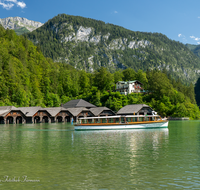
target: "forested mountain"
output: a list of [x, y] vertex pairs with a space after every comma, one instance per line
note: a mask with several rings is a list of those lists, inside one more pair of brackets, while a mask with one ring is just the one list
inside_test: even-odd
[[200, 58], [200, 45], [198, 45], [186, 44], [186, 45], [194, 54]]
[[61, 14], [46, 22], [43, 26], [32, 32], [24, 35], [41, 49], [45, 57], [50, 57], [56, 62], [63, 62], [71, 65], [78, 69], [82, 69], [88, 72], [92, 72], [99, 69], [102, 66], [107, 67], [111, 73], [119, 69], [132, 68], [136, 71], [140, 69], [145, 70], [143, 71], [157, 69], [162, 70], [164, 67], [170, 74], [171, 72], [173, 78], [177, 79], [179, 78], [186, 83], [190, 82], [195, 83], [200, 72], [200, 59], [196, 56], [183, 44], [169, 39], [164, 34], [156, 33], [136, 32], [128, 30], [122, 27], [111, 24], [105, 24], [104, 22], [78, 16], [73, 16]]
[[[38, 47], [34, 46], [33, 43], [23, 36], [17, 36], [13, 30], [6, 30], [0, 26], [0, 106], [4, 106], [13, 105], [17, 107], [20, 106], [35, 106], [50, 107], [57, 106], [70, 100], [82, 98], [98, 106], [106, 106], [115, 111], [117, 111], [125, 105], [132, 104], [144, 103], [149, 105], [163, 116], [187, 116], [191, 118], [200, 118], [200, 112], [195, 102], [193, 85], [187, 86], [182, 84], [180, 80], [175, 80], [168, 74], [166, 70], [161, 71], [155, 70], [145, 72], [139, 69], [136, 73], [133, 69], [129, 68], [122, 71], [117, 71], [112, 74], [104, 67], [101, 68], [93, 73], [88, 73], [83, 70], [78, 70], [66, 63], [53, 62], [50, 58], [45, 58]], [[133, 80], [135, 79], [141, 81], [144, 85], [145, 90], [150, 93], [143, 94], [137, 93], [127, 95], [129, 96], [122, 95], [118, 92], [114, 92], [115, 88], [115, 82], [123, 80]]]
[[0, 19], [0, 24], [6, 29], [11, 29], [15, 30], [15, 32], [19, 35], [23, 34], [24, 33], [28, 33], [26, 32], [32, 31], [43, 25], [43, 23], [38, 22], [26, 19], [27, 18], [17, 17], [8, 17], [6, 18]]

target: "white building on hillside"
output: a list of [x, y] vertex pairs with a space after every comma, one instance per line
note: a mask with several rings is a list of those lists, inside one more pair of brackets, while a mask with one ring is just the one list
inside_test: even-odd
[[126, 95], [132, 93], [140, 93], [144, 92], [144, 90], [142, 86], [143, 86], [143, 84], [137, 80], [133, 81], [118, 81], [116, 84], [116, 91], [120, 92], [122, 94]]

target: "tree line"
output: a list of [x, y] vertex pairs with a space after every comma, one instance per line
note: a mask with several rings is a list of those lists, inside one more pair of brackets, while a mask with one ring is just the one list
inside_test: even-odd
[[[0, 27], [0, 106], [7, 106], [12, 105], [18, 107], [32, 106], [53, 107], [60, 106], [61, 103], [65, 103], [73, 99], [77, 99], [81, 98], [97, 106], [104, 106], [108, 107], [114, 111], [117, 111], [124, 106], [130, 104], [147, 104], [157, 111], [161, 116], [172, 116], [180, 117], [187, 116], [194, 119], [200, 118], [200, 112], [195, 100], [194, 86], [192, 84], [188, 85], [183, 84], [180, 79], [175, 80], [172, 76], [168, 74], [166, 70], [149, 70], [145, 71], [141, 70], [136, 71], [132, 68], [128, 68], [124, 70], [119, 70], [112, 73], [105, 67], [101, 67], [99, 70], [89, 73], [84, 70], [78, 70], [66, 63], [53, 62], [52, 59], [44, 57], [39, 47], [34, 46], [33, 43], [23, 36], [17, 36], [13, 30], [6, 30]], [[118, 92], [115, 92], [115, 85], [117, 81], [128, 81], [130, 80], [139, 80], [144, 86], [146, 93], [135, 93], [126, 95], [122, 95]]]

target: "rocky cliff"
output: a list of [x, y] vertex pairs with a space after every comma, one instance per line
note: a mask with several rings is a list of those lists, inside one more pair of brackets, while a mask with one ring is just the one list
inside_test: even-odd
[[28, 32], [29, 30], [30, 32], [42, 26], [44, 24], [39, 22], [38, 22], [26, 19], [27, 18], [17, 17], [9, 17], [1, 19], [0, 18], [0, 23], [5, 29], [10, 28], [8, 29], [18, 30], [22, 28], [26, 28]]

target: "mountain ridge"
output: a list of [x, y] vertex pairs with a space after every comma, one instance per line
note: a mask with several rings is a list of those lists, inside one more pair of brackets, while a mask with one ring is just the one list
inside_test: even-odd
[[69, 64], [80, 70], [84, 70], [88, 72], [93, 72], [103, 66], [108, 68], [112, 72], [130, 67], [137, 71], [138, 69], [146, 70], [150, 69], [151, 70], [156, 69], [160, 70], [165, 69], [175, 78], [180, 79], [186, 83], [195, 83], [200, 72], [200, 59], [196, 56], [182, 43], [171, 40], [164, 35], [159, 33], [135, 32], [116, 25], [103, 23], [105, 22], [78, 16], [74, 16], [63, 14], [61, 14], [51, 19], [42, 26], [31, 33], [24, 34], [29, 39], [36, 45], [40, 47], [45, 57], [50, 57], [56, 62], [61, 62]]
[[15, 30], [17, 34], [23, 34], [21, 33], [31, 32], [39, 27], [40, 27], [44, 24], [43, 23], [35, 21], [29, 20], [23, 17], [8, 17], [6, 18], [0, 19], [0, 24], [6, 29], [11, 29]]

